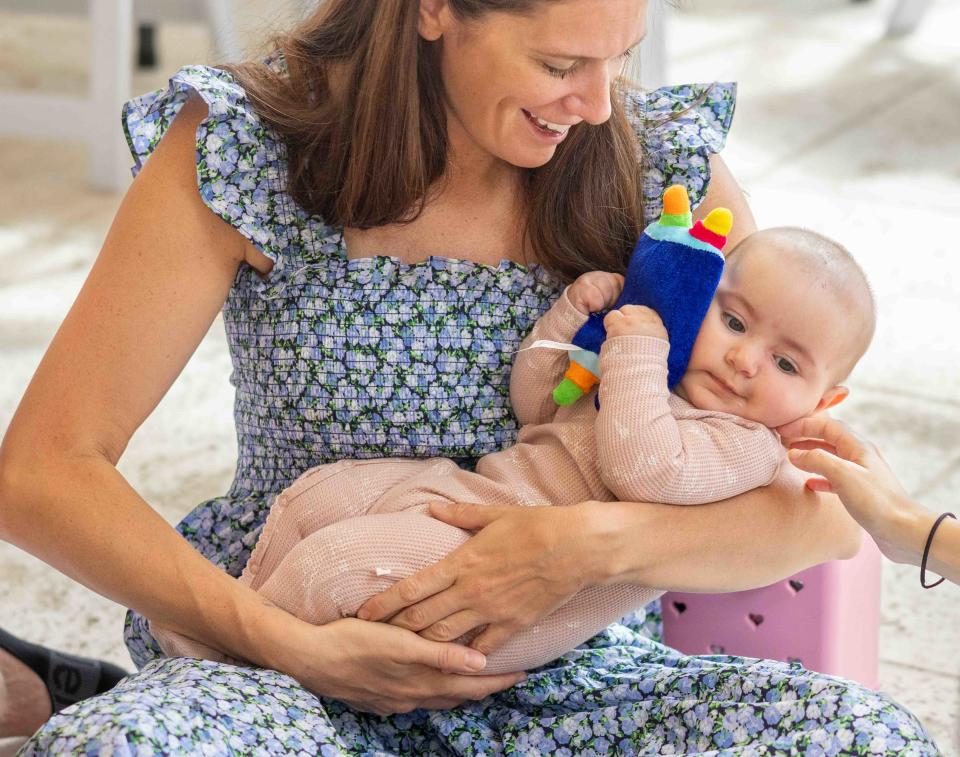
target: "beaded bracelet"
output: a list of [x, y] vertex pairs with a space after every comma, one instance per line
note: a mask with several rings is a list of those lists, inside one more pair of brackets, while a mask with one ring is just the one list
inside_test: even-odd
[[933, 525], [929, 533], [926, 543], [922, 558], [920, 580], [923, 588], [932, 588], [938, 585], [944, 581], [942, 577], [936, 582], [929, 584], [926, 583], [926, 569], [929, 552], [936, 531], [940, 524], [948, 517], [956, 519], [958, 517], [951, 512], [945, 512], [939, 516]]

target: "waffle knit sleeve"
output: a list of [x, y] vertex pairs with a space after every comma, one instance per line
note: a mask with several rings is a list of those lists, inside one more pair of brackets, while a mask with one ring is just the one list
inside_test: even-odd
[[678, 504], [701, 504], [725, 499], [774, 481], [784, 453], [775, 433], [761, 424], [729, 414], [698, 410], [667, 390], [667, 358], [669, 347], [667, 340], [641, 336], [622, 336], [607, 340], [601, 351], [601, 373], [600, 407], [595, 428], [601, 472], [604, 482], [620, 500]]
[[569, 353], [561, 350], [544, 348], [525, 349], [538, 340], [548, 340], [567, 343], [588, 318], [574, 307], [567, 296], [568, 287], [562, 293], [555, 303], [537, 322], [523, 341], [514, 361], [510, 381], [510, 391], [511, 403], [518, 421], [522, 425], [547, 423], [553, 419], [557, 406], [552, 397], [553, 390], [561, 380], [569, 364]]

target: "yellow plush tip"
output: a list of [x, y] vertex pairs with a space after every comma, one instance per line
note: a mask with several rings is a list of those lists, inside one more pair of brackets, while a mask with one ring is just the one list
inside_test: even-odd
[[703, 222], [703, 226], [710, 231], [724, 237], [728, 235], [733, 225], [733, 215], [731, 211], [725, 208], [716, 208], [707, 215]]
[[688, 194], [686, 188], [682, 185], [671, 185], [665, 192], [663, 198], [663, 213], [666, 215], [681, 215], [690, 212], [690, 204]]

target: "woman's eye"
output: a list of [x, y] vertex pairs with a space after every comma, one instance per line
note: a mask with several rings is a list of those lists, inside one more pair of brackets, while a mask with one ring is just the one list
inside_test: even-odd
[[564, 78], [573, 72], [576, 67], [575, 65], [565, 69], [553, 67], [546, 63], [542, 63], [543, 68], [552, 76], [559, 78]]
[[735, 316], [728, 313], [723, 313], [722, 316], [723, 320], [729, 329], [737, 333], [745, 333], [746, 329], [745, 325]]
[[777, 362], [778, 368], [785, 373], [790, 374], [796, 374], [797, 370], [796, 366], [789, 360], [782, 357], [778, 357]]

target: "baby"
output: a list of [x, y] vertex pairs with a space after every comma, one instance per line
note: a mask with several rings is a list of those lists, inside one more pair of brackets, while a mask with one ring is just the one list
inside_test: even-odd
[[[368, 598], [441, 558], [471, 536], [426, 514], [428, 502], [442, 501], [500, 505], [571, 505], [587, 501], [649, 501], [689, 505], [720, 500], [772, 482], [784, 457], [775, 428], [839, 403], [849, 392], [841, 383], [868, 347], [874, 328], [874, 302], [862, 271], [845, 249], [821, 235], [797, 228], [777, 228], [751, 234], [730, 253], [720, 283], [695, 342], [686, 372], [672, 394], [667, 388], [668, 333], [653, 309], [629, 305], [605, 315], [607, 338], [600, 352], [599, 410], [591, 394], [567, 408], [556, 406], [551, 394], [567, 366], [566, 352], [540, 349], [520, 350], [511, 375], [511, 399], [521, 428], [516, 445], [481, 458], [472, 473], [445, 459], [383, 459], [343, 461], [310, 469], [275, 499], [257, 546], [240, 579], [277, 605], [317, 625], [353, 615]], [[634, 584], [586, 587], [550, 615], [522, 631], [490, 655], [484, 673], [529, 670], [554, 659], [663, 592]], [[615, 303], [624, 280], [617, 274], [591, 272], [573, 282], [527, 336], [522, 348], [540, 340], [568, 342], [590, 315]], [[158, 627], [154, 633], [166, 654], [228, 659], [221, 653]]]

